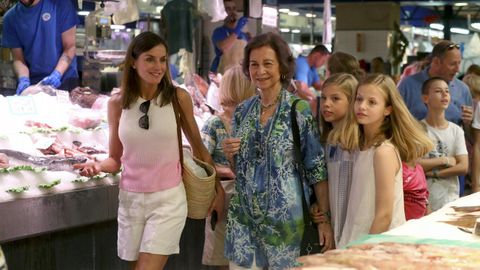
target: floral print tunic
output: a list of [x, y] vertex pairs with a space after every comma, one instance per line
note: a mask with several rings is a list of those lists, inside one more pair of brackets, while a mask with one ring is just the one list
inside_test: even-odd
[[[295, 266], [295, 259], [300, 255], [300, 245], [303, 232], [303, 215], [299, 174], [295, 166], [293, 138], [291, 129], [290, 112], [291, 106], [296, 97], [282, 89], [280, 96], [280, 101], [275, 113], [263, 127], [260, 123], [260, 97], [256, 96], [249, 99], [238, 106], [235, 112], [232, 129], [233, 137], [241, 137], [241, 144], [239, 152], [235, 157], [236, 173], [237, 177], [235, 189], [228, 214], [225, 254], [228, 259], [243, 267], [250, 267], [254, 256], [258, 266], [263, 267], [267, 266], [271, 269], [285, 269]], [[308, 104], [304, 101], [297, 103], [297, 121], [300, 129], [301, 149], [305, 172], [308, 183], [304, 183], [303, 189], [309, 190], [309, 186], [326, 179], [326, 169], [323, 152], [319, 139], [318, 129]]]
[[205, 122], [202, 128], [201, 132], [202, 140], [208, 151], [211, 155], [214, 163], [228, 166], [230, 165], [224, 153], [222, 148], [221, 143], [224, 139], [229, 138], [224, 124], [219, 116], [213, 115]]

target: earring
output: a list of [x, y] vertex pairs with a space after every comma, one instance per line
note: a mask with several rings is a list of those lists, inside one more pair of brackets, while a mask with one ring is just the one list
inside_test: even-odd
[[286, 75], [284, 74], [282, 74], [281, 77], [282, 80], [286, 80]]

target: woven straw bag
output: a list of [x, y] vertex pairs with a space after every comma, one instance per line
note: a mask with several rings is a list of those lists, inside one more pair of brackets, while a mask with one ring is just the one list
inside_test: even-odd
[[194, 219], [203, 219], [207, 217], [209, 208], [215, 196], [215, 190], [216, 172], [214, 167], [207, 163], [197, 158], [192, 155], [193, 160], [200, 166], [204, 168], [207, 173], [208, 177], [200, 177], [196, 175], [184, 164], [182, 140], [181, 129], [182, 119], [186, 117], [179, 103], [175, 91], [175, 95], [173, 100], [173, 104], [177, 125], [177, 135], [178, 139], [180, 160], [182, 164], [182, 177], [186, 193], [188, 210], [187, 217]]
[[188, 212], [187, 217], [194, 219], [202, 219], [207, 217], [208, 210], [215, 195], [215, 189], [216, 173], [214, 167], [207, 163], [193, 157], [193, 160], [207, 172], [208, 177], [200, 177], [194, 174], [194, 172], [190, 170], [188, 166], [183, 165], [183, 173], [182, 173], [187, 199]]

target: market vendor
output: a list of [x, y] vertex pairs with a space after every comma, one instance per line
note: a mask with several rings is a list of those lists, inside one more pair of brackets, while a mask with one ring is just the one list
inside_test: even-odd
[[77, 64], [75, 54], [75, 36], [78, 19], [75, 8], [71, 1], [37, 0], [19, 0], [5, 15], [3, 19], [3, 28], [2, 47], [11, 49], [13, 57], [13, 67], [18, 77], [18, 83], [16, 92], [17, 96], [28, 87], [40, 82], [45, 85], [49, 85], [57, 89], [70, 90], [78, 85], [78, 79]]

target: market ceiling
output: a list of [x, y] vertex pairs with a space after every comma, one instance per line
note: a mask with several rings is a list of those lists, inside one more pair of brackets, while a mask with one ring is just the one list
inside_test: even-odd
[[[392, 2], [400, 4], [401, 10], [401, 23], [421, 27], [425, 27], [434, 22], [441, 22], [445, 14], [445, 5], [451, 5], [453, 9], [451, 22], [456, 25], [467, 27], [467, 18], [469, 15], [473, 23], [475, 21], [480, 21], [480, 1], [434, 1], [430, 0], [410, 1], [389, 1], [367, 0], [360, 1], [344, 0], [331, 0], [332, 8], [332, 14], [335, 14], [335, 5], [339, 3], [361, 3], [388, 2]], [[277, 0], [278, 5], [280, 6], [307, 12], [323, 12], [323, 0]]]

